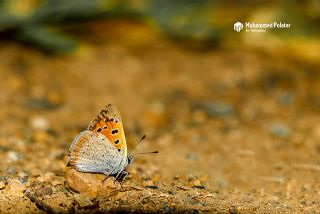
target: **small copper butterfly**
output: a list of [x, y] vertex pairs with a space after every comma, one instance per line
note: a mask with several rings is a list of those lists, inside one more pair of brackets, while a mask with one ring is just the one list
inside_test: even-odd
[[78, 134], [74, 139], [70, 147], [68, 156], [67, 165], [75, 167], [77, 171], [83, 172], [102, 173], [109, 177], [111, 175], [116, 176], [116, 180], [122, 181], [128, 173], [124, 169], [132, 162], [133, 158], [127, 152], [127, 146], [122, 122], [120, 114], [116, 107], [111, 104], [102, 109], [99, 113], [90, 123], [87, 129]]

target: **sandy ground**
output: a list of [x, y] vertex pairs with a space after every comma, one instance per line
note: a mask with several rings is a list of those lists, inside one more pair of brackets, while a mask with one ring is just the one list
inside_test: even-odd
[[[319, 146], [320, 135], [319, 98], [319, 68], [290, 58], [250, 49], [215, 49], [205, 52], [175, 45], [143, 26], [124, 25], [118, 30], [99, 32], [100, 25], [92, 28], [86, 34], [79, 37], [83, 44], [74, 55], [60, 56], [46, 55], [26, 47], [2, 41], [0, 45], [0, 72], [1, 80], [0, 103], [0, 156], [1, 162], [0, 175], [0, 213], [36, 212], [124, 212], [166, 212], [255, 213], [316, 213], [320, 211], [319, 175], [320, 171]], [[148, 138], [138, 147], [137, 152], [160, 150], [159, 154], [141, 156], [128, 168], [129, 176], [121, 185], [109, 179], [94, 197], [88, 193], [77, 193], [70, 188], [65, 180], [67, 152], [72, 139], [81, 131], [85, 129], [92, 118], [109, 102], [117, 105], [122, 115], [129, 148], [138, 141], [144, 133]]]

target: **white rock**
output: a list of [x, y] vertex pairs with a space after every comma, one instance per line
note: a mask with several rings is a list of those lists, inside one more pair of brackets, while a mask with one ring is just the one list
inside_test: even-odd
[[37, 130], [44, 130], [42, 131], [48, 130], [50, 126], [48, 121], [45, 118], [38, 116], [31, 118], [30, 123], [31, 127]]

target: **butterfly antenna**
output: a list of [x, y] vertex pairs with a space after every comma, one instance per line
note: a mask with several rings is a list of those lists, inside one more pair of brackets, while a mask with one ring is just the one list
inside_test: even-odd
[[150, 152], [144, 152], [132, 154], [131, 156], [141, 155], [146, 154], [150, 154], [159, 153], [159, 151], [152, 151]]
[[139, 142], [137, 142], [134, 146], [129, 152], [129, 154], [133, 153], [131, 152], [134, 151], [137, 146], [142, 142], [143, 142], [143, 141], [146, 137], [146, 135], [143, 135], [141, 139], [140, 138]]

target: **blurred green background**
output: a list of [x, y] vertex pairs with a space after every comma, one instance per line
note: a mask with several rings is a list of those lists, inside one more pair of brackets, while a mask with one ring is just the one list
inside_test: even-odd
[[[75, 0], [71, 1], [57, 0], [1, 0], [0, 5], [0, 35], [2, 40], [11, 40], [30, 45], [43, 51], [52, 53], [71, 52], [81, 45], [78, 39], [79, 33], [85, 35], [87, 24], [99, 20], [124, 20], [140, 22], [151, 26], [162, 35], [173, 41], [195, 48], [205, 49], [223, 46], [232, 46], [247, 45], [266, 49], [289, 48], [289, 53], [292, 49], [307, 53], [307, 58], [319, 57], [313, 49], [319, 47], [320, 2], [316, 0], [298, 1], [275, 0], [271, 1], [227, 1], [205, 0], [200, 1], [186, 0], [123, 0], [119, 1], [111, 0]], [[273, 21], [291, 23], [290, 29], [268, 31], [264, 36], [245, 33], [238, 34], [233, 31], [233, 24], [238, 21], [245, 22], [268, 23]], [[77, 34], [71, 31], [75, 26], [77, 30]], [[114, 25], [106, 27], [118, 28]]]

